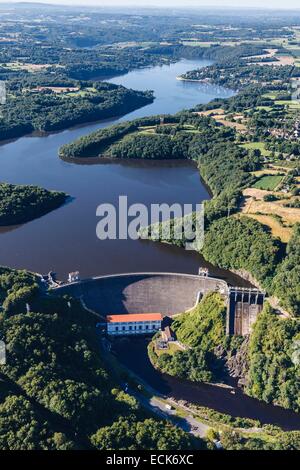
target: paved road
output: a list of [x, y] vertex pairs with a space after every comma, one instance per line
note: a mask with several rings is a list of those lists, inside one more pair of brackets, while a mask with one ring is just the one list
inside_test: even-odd
[[[127, 369], [123, 364], [122, 367], [128, 371], [143, 387], [149, 394], [150, 398], [148, 398], [144, 395], [126, 387], [126, 392], [135, 397], [138, 402], [144, 407], [161, 418], [170, 420], [173, 424], [190, 433], [198, 437], [204, 437], [209, 427], [209, 426], [195, 419], [190, 413], [190, 411], [186, 406], [173, 403], [171, 399], [159, 399], [152, 394], [156, 392], [135, 374]], [[118, 380], [118, 374], [115, 370], [113, 365], [112, 358], [109, 348], [109, 344], [103, 337], [100, 343], [103, 355], [103, 359], [106, 359], [107, 363], [110, 367], [112, 372], [116, 375], [116, 379]], [[170, 410], [166, 408], [166, 404], [174, 405], [186, 413], [185, 417], [178, 417], [174, 408]]]
[[[167, 419], [171, 421], [171, 422], [185, 431], [190, 433], [198, 437], [205, 437], [209, 426], [196, 420], [192, 415], [188, 414], [184, 417], [178, 417], [174, 408], [170, 409], [172, 410], [166, 408], [166, 404], [170, 404], [172, 406], [171, 400], [166, 400], [162, 401], [155, 397], [147, 398], [141, 395], [136, 393], [132, 390], [128, 390], [127, 392], [134, 396], [140, 404], [163, 419]], [[176, 403], [176, 407], [186, 412], [190, 412], [187, 407], [177, 405]]]

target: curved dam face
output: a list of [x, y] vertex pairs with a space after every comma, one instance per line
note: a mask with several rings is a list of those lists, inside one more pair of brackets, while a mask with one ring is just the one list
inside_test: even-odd
[[53, 289], [57, 294], [68, 294], [76, 298], [81, 299], [86, 307], [104, 316], [111, 314], [142, 313], [159, 313], [170, 316], [183, 312], [192, 308], [199, 298], [199, 292], [203, 294], [209, 291], [216, 291], [227, 295], [228, 289], [227, 283], [222, 280], [203, 276], [183, 274], [163, 273], [137, 273], [135, 274], [127, 274], [104, 276], [72, 283]]

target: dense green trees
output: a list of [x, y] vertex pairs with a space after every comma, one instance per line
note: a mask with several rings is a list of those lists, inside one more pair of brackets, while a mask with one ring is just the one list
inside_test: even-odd
[[[223, 202], [223, 193], [222, 199], [216, 198], [207, 204], [208, 210], [205, 215], [206, 217], [206, 228], [204, 238], [204, 244], [201, 251], [206, 260], [217, 266], [231, 270], [239, 270], [247, 275], [250, 274], [262, 287], [270, 292], [273, 292], [273, 286], [272, 281], [276, 273], [277, 268], [282, 259], [283, 253], [283, 248], [281, 242], [271, 236], [269, 229], [258, 222], [252, 219], [245, 217], [238, 217], [234, 216], [217, 218], [219, 213], [229, 209]], [[181, 240], [174, 238], [174, 221], [172, 221], [170, 231], [170, 237], [167, 230], [164, 230], [164, 222], [158, 225], [159, 231], [157, 231], [157, 225], [155, 224], [140, 231], [140, 237], [151, 239], [151, 233], [155, 234], [154, 240], [157, 241], [157, 233], [159, 233], [159, 240], [171, 243], [183, 248], [188, 241], [184, 232]], [[295, 279], [295, 283], [291, 285], [291, 295], [294, 295], [297, 284]], [[278, 289], [278, 296], [283, 299], [284, 295], [283, 290]], [[182, 221], [178, 220], [178, 225], [181, 226]], [[234, 200], [231, 207], [234, 211]], [[222, 201], [221, 206], [218, 201]], [[297, 268], [294, 269], [296, 274]], [[182, 231], [184, 227], [182, 224]]]
[[228, 131], [220, 130], [217, 127], [213, 133], [210, 129], [206, 139], [199, 138], [195, 138], [191, 144], [189, 151], [191, 158], [197, 161], [201, 175], [212, 191], [214, 196], [212, 200], [205, 203], [205, 216], [207, 224], [218, 218], [231, 214], [237, 210], [240, 204], [242, 197], [242, 188], [251, 184], [253, 177], [250, 172], [259, 168], [261, 164], [260, 157], [250, 152], [245, 151], [232, 142], [234, 134], [232, 130]]
[[80, 91], [72, 93], [56, 93], [48, 89], [37, 90], [33, 88], [34, 84], [30, 81], [30, 88], [25, 88], [29, 80], [13, 81], [9, 86], [9, 92], [6, 104], [1, 106], [2, 114], [0, 121], [0, 140], [19, 136], [34, 130], [47, 132], [59, 130], [87, 122], [105, 119], [128, 113], [153, 101], [153, 96], [151, 92], [144, 92], [131, 90], [110, 83], [74, 82], [69, 85], [70, 81], [66, 85], [65, 80], [60, 78], [56, 81], [50, 78], [36, 79], [35, 86], [51, 87], [68, 86], [79, 87]]
[[[59, 298], [44, 292], [35, 275], [22, 271], [16, 271], [0, 268], [0, 303], [2, 307], [0, 315], [0, 339], [6, 343], [6, 364], [0, 366], [0, 450], [63, 449], [87, 449], [92, 448], [133, 449], [186, 449], [197, 448], [202, 445], [202, 441], [193, 438], [170, 424], [163, 423], [149, 416], [140, 406], [135, 398], [120, 390], [104, 364], [95, 327], [96, 320], [92, 314], [83, 309], [79, 302], [69, 298]], [[25, 306], [23, 310], [13, 308], [8, 312], [5, 307], [6, 299], [13, 293], [25, 288], [34, 290], [30, 303], [30, 313]]]
[[225, 334], [226, 312], [224, 301], [220, 295], [215, 293], [209, 293], [204, 298], [192, 311], [179, 316], [173, 321], [172, 328], [176, 333], [178, 340], [191, 347], [199, 346], [203, 349], [209, 351], [213, 351], [213, 349], [224, 341]]
[[72, 158], [96, 157], [101, 155], [109, 146], [119, 139], [128, 134], [129, 134], [137, 129], [136, 123], [126, 123], [112, 126], [108, 128], [98, 130], [86, 136], [84, 136], [69, 144], [67, 144], [61, 147], [59, 152], [61, 157]]
[[[129, 150], [131, 142], [130, 136], [136, 133], [141, 126], [145, 126], [158, 125], [160, 122], [160, 116], [152, 116], [147, 118], [138, 119], [131, 121], [114, 125], [104, 129], [100, 129], [61, 147], [59, 153], [61, 157], [72, 158], [98, 157], [103, 155], [112, 156], [112, 149], [116, 146], [117, 150], [120, 145], [125, 155], [127, 145], [121, 142], [124, 137], [127, 137], [126, 141]], [[179, 117], [173, 116], [165, 116], [166, 122], [179, 122]], [[136, 151], [133, 158], [140, 158]], [[155, 158], [159, 158], [159, 152], [155, 154]], [[134, 148], [130, 150], [134, 152]], [[158, 150], [156, 146], [156, 151]]]
[[[38, 411], [35, 406], [31, 404], [29, 400], [22, 396], [17, 396], [12, 393], [3, 400], [0, 404], [0, 450], [39, 450], [43, 449], [70, 450], [75, 450], [76, 446], [75, 442], [67, 438], [64, 433], [58, 433], [51, 431], [49, 424]], [[4, 386], [4, 382], [0, 380], [0, 389]]]
[[184, 351], [176, 351], [173, 355], [165, 353], [158, 356], [154, 349], [154, 344], [150, 343], [148, 350], [150, 359], [162, 372], [197, 382], [204, 381], [209, 382], [215, 379], [220, 369], [220, 363], [214, 352], [215, 348], [223, 344], [225, 340], [226, 308], [223, 300], [219, 294], [213, 293], [209, 293], [191, 312], [183, 314], [175, 319], [172, 326], [178, 340], [189, 348]]
[[300, 316], [300, 238], [300, 226], [298, 223], [294, 228], [294, 233], [287, 246], [287, 252], [286, 256], [281, 264], [278, 268], [276, 275], [273, 282], [273, 288], [275, 293], [281, 300], [282, 305], [296, 316]]
[[192, 439], [180, 429], [176, 429], [171, 425], [167, 423], [154, 421], [153, 419], [147, 419], [142, 422], [137, 422], [133, 420], [127, 420], [120, 417], [111, 427], [104, 427], [92, 436], [91, 440], [95, 447], [101, 450], [141, 450], [145, 449], [154, 450], [176, 450], [205, 449], [205, 444], [199, 439]]
[[228, 450], [300, 450], [300, 434], [298, 431], [286, 432], [282, 433], [278, 432], [273, 438], [268, 437], [266, 440], [261, 437], [255, 437], [251, 436], [250, 438], [235, 431], [225, 430], [220, 436], [220, 441], [223, 449]]
[[64, 204], [68, 197], [65, 193], [52, 191], [48, 191], [42, 188], [34, 186], [29, 186], [13, 185], [5, 183], [0, 183], [0, 226], [15, 225], [24, 223], [46, 214]]
[[271, 237], [268, 229], [256, 221], [245, 217], [236, 218], [232, 217], [230, 218], [223, 218], [212, 223], [206, 232], [204, 246], [202, 251], [205, 258], [212, 263], [221, 267], [229, 269], [244, 270], [250, 273], [266, 288], [270, 288], [277, 265], [280, 260], [281, 248], [280, 242]]
[[300, 324], [299, 320], [281, 318], [267, 305], [255, 324], [251, 338], [249, 356], [249, 362], [250, 366], [249, 375], [249, 383], [247, 387], [247, 391], [250, 395], [270, 403], [275, 403], [281, 406], [300, 412], [300, 381], [299, 377], [300, 339]]
[[181, 159], [185, 157], [184, 152], [184, 144], [182, 138], [175, 138], [171, 139], [168, 135], [163, 135], [151, 134], [147, 135], [141, 134], [135, 134], [137, 135], [129, 136], [113, 146], [110, 151], [110, 155], [113, 157], [127, 159], [133, 158], [140, 159]]

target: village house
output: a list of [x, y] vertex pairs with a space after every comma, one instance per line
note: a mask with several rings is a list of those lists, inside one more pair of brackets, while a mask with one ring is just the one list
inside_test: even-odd
[[77, 271], [69, 273], [68, 278], [68, 282], [70, 283], [75, 282], [80, 280], [80, 278], [79, 271]]

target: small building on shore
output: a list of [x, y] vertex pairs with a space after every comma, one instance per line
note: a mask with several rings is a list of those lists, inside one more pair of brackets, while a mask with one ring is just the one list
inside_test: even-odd
[[68, 282], [70, 283], [74, 282], [78, 282], [80, 279], [80, 275], [79, 271], [77, 271], [69, 273], [68, 278]]
[[175, 336], [173, 332], [170, 327], [171, 326], [167, 326], [162, 330], [161, 335], [161, 339], [165, 342], [171, 342], [175, 341]]
[[116, 336], [117, 335], [138, 335], [154, 333], [160, 330], [163, 317], [161, 313], [144, 313], [140, 314], [111, 315], [106, 316], [107, 324], [107, 334]]

